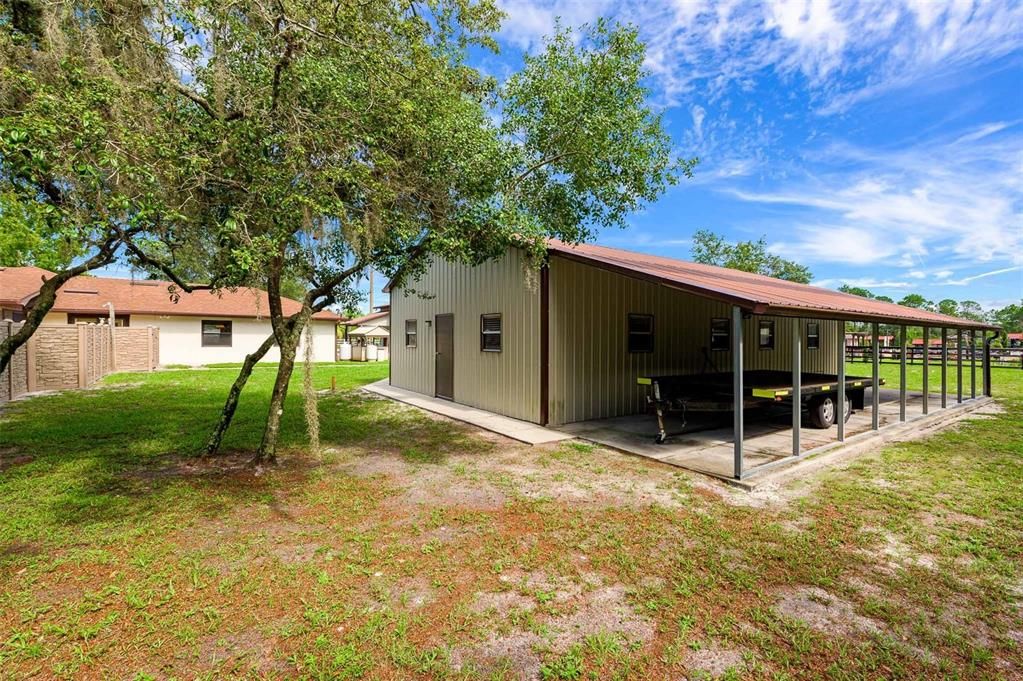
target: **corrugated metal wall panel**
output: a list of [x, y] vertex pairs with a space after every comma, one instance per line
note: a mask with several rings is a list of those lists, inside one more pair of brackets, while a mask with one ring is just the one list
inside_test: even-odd
[[[519, 250], [512, 249], [506, 256], [473, 268], [435, 258], [421, 278], [391, 291], [391, 381], [395, 386], [431, 395], [435, 393], [435, 342], [433, 325], [427, 325], [437, 314], [452, 313], [454, 317], [454, 398], [456, 402], [534, 422], [539, 422], [540, 329], [538, 276], [530, 271]], [[501, 353], [481, 352], [479, 342], [480, 314], [502, 313], [502, 349]], [[419, 339], [417, 348], [407, 348], [403, 337], [406, 319], [417, 319]]]
[[[701, 373], [717, 370], [727, 372], [731, 369], [731, 352], [703, 350], [709, 347], [711, 318], [729, 318], [731, 306], [564, 258], [552, 257], [550, 269], [550, 423], [556, 424], [642, 412], [646, 407], [647, 388], [636, 384], [636, 378], [643, 375]], [[803, 371], [807, 373], [835, 373], [837, 369], [839, 321], [774, 318], [776, 339], [774, 350], [760, 350], [757, 345], [758, 316], [744, 321], [745, 369], [790, 370], [791, 340], [795, 323], [804, 335], [806, 322], [815, 321], [821, 324], [821, 349], [803, 351]], [[627, 352], [627, 316], [630, 312], [655, 315], [655, 352], [631, 354]]]

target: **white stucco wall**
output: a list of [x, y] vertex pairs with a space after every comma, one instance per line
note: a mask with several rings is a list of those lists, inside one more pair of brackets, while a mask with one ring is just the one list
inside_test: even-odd
[[[161, 365], [181, 364], [194, 366], [217, 363], [242, 362], [247, 354], [255, 350], [271, 332], [269, 319], [236, 318], [217, 316], [203, 317], [133, 315], [129, 318], [131, 327], [153, 326], [160, 328], [160, 340], [159, 353]], [[316, 320], [312, 322], [314, 362], [332, 362], [335, 358], [335, 325], [333, 321]], [[203, 347], [201, 341], [201, 319], [230, 319], [232, 323], [232, 347]], [[44, 319], [44, 324], [67, 324], [66, 313], [50, 313]], [[275, 362], [279, 360], [279, 353], [276, 347], [270, 350], [262, 361]], [[297, 359], [301, 361], [305, 356], [304, 341], [306, 337], [303, 333], [303, 342], [298, 351]]]

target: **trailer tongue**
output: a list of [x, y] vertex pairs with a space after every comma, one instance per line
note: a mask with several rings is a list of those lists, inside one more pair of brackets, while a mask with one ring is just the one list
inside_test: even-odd
[[[668, 436], [665, 421], [667, 413], [680, 412], [684, 429], [686, 412], [724, 412], [734, 409], [733, 381], [730, 373], [638, 377], [637, 383], [651, 387], [647, 398], [648, 404], [652, 405], [657, 416], [658, 430], [656, 442], [664, 443]], [[801, 375], [800, 401], [808, 406], [811, 426], [826, 429], [835, 423], [835, 396], [839, 388], [838, 376], [812, 373]], [[790, 371], [753, 370], [743, 373], [743, 408], [750, 408], [794, 400]], [[874, 385], [870, 377], [849, 376], [845, 379], [846, 405], [845, 420], [850, 417], [852, 410], [863, 409], [865, 389]], [[885, 384], [881, 378], [878, 385]]]

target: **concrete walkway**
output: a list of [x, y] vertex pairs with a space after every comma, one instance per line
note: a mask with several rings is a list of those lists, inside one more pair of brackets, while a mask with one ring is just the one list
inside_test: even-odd
[[485, 429], [527, 444], [534, 445], [574, 439], [572, 435], [553, 430], [528, 422], [504, 416], [392, 386], [385, 379], [363, 387], [366, 391]]

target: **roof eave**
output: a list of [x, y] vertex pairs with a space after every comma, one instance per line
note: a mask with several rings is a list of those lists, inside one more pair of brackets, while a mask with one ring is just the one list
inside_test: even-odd
[[916, 326], [925, 326], [931, 328], [954, 328], [968, 330], [1000, 331], [1001, 327], [982, 322], [978, 322], [970, 320], [949, 318], [945, 320], [908, 319], [890, 316], [813, 308], [813, 309], [791, 306], [767, 305], [765, 314], [790, 317], [814, 317], [847, 321], [870, 322], [895, 325]]

